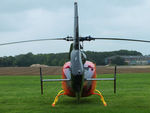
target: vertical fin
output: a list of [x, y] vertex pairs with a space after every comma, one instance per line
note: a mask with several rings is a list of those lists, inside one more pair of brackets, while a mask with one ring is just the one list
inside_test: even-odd
[[74, 49], [79, 50], [80, 49], [79, 38], [79, 28], [78, 15], [78, 6], [76, 1], [74, 4]]
[[116, 78], [117, 66], [115, 64], [114, 76], [114, 92], [116, 95]]
[[40, 75], [41, 87], [41, 95], [43, 95], [43, 83], [42, 72], [42, 68], [40, 66]]

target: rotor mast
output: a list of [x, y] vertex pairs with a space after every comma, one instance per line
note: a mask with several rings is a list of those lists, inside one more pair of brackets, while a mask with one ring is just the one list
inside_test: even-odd
[[73, 41], [74, 39], [73, 49], [78, 50], [80, 49], [80, 45], [79, 42], [80, 44], [79, 33], [79, 27], [78, 14], [78, 6], [76, 1], [74, 4], [74, 37]]

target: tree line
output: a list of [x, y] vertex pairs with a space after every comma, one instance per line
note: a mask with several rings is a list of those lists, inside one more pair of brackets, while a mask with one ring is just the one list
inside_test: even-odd
[[[50, 66], [62, 66], [65, 62], [69, 61], [69, 53], [59, 53], [53, 54], [55, 53], [45, 54], [38, 54], [34, 55], [34, 54], [30, 52], [26, 54], [15, 55], [17, 56], [0, 57], [0, 67], [27, 67], [33, 64], [44, 64]], [[95, 63], [97, 64], [95, 65], [106, 65], [105, 59], [108, 57], [115, 56], [119, 55], [134, 56], [142, 55], [142, 53], [136, 51], [120, 50], [119, 51], [105, 52], [100, 52], [86, 51], [85, 53], [87, 56], [87, 60], [89, 60]]]

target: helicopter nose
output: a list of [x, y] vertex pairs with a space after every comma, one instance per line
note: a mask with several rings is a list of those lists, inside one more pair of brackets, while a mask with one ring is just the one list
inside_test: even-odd
[[82, 75], [75, 75], [77, 76], [73, 76], [72, 79], [72, 85], [75, 92], [80, 92], [81, 91], [82, 81], [82, 77], [83, 79]]
[[79, 71], [76, 71], [76, 73], [72, 73], [72, 86], [75, 92], [80, 92], [82, 88], [83, 80], [83, 73], [82, 75], [81, 70], [77, 70]]
[[79, 102], [81, 96], [83, 84], [83, 75], [76, 75], [72, 76], [72, 88], [75, 94], [76, 94], [77, 100]]

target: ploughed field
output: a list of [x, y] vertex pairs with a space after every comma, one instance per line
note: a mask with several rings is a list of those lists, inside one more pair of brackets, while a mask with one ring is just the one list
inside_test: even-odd
[[[39, 75], [39, 69], [40, 71], [39, 67], [0, 67], [0, 75]], [[117, 69], [117, 73], [150, 73], [150, 66], [118, 66]], [[61, 75], [62, 73], [62, 67], [56, 66], [52, 66], [48, 67], [42, 67], [43, 74], [46, 75]], [[98, 66], [96, 68], [97, 70], [97, 74], [109, 74], [114, 73], [114, 67], [112, 66]]]
[[[75, 98], [70, 97], [66, 96], [62, 96], [60, 97], [58, 102], [55, 107], [52, 107], [51, 105], [56, 95], [61, 89], [61, 82], [50, 82], [44, 83], [44, 94], [45, 95], [41, 96], [40, 91], [40, 83], [39, 76], [29, 76], [31, 75], [25, 76], [10, 76], [4, 75], [6, 76], [0, 76], [0, 113], [149, 113], [150, 111], [150, 73], [133, 73], [131, 74], [117, 74], [117, 92], [115, 95], [113, 92], [113, 81], [101, 81], [97, 82], [97, 89], [101, 91], [108, 105], [107, 107], [104, 107], [98, 96], [96, 95], [84, 98], [81, 98], [81, 102], [79, 104], [77, 103]], [[98, 75], [98, 79], [99, 78], [113, 77], [113, 74], [102, 74]], [[57, 75], [53, 76], [49, 75], [48, 76], [44, 76], [44, 78], [61, 78], [61, 75]], [[23, 73], [27, 74], [25, 71]]]

